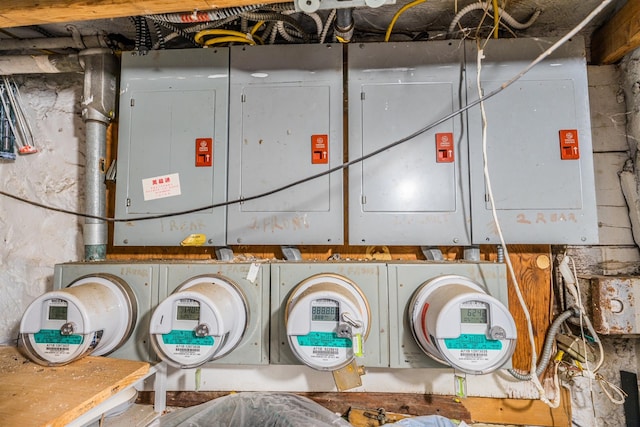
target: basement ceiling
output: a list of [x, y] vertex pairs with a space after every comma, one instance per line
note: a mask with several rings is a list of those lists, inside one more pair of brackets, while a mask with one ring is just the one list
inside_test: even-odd
[[[70, 24], [83, 35], [106, 34], [113, 46], [123, 49], [134, 49], [137, 34], [131, 16], [152, 15], [169, 12], [183, 12], [190, 14], [196, 11], [213, 9], [213, 2], [209, 0], [95, 0], [90, 2], [79, 0], [41, 0], [35, 4], [30, 0], [3, 0], [0, 6], [0, 49], [3, 40], [51, 37], [70, 37]], [[600, 4], [602, 0], [498, 0], [498, 4], [517, 21], [526, 22], [538, 9], [541, 13], [530, 28], [523, 30], [516, 30], [507, 25], [501, 26], [500, 37], [537, 37], [562, 35], [579, 23], [591, 10]], [[473, 0], [429, 0], [410, 8], [399, 17], [393, 28], [392, 41], [441, 39], [447, 37], [447, 29], [458, 11], [477, 1]], [[396, 4], [389, 4], [376, 8], [363, 7], [354, 9], [355, 32], [352, 41], [383, 41], [385, 32], [396, 12], [409, 2], [405, 0], [397, 0]], [[489, 36], [493, 23], [493, 16], [484, 16], [481, 10], [469, 12], [462, 18], [454, 37]], [[625, 4], [625, 0], [614, 0], [610, 6], [587, 26], [581, 33], [589, 44], [594, 31], [605, 23]], [[294, 13], [289, 16], [299, 22], [309, 34], [307, 43], [317, 42], [316, 25], [312, 19], [302, 13]], [[157, 31], [153, 20], [145, 18], [153, 44], [159, 47], [158, 31], [163, 37], [173, 32], [167, 25], [157, 25]], [[166, 48], [186, 47], [192, 45], [186, 39], [176, 37], [165, 43]], [[253, 2], [244, 0], [224, 0], [214, 2], [218, 6], [226, 7], [248, 5]], [[242, 29], [240, 17], [219, 28]], [[330, 10], [318, 10], [318, 15], [324, 23]], [[268, 10], [283, 8], [269, 4], [264, 7]], [[194, 24], [171, 24], [182, 29]], [[275, 37], [275, 43], [288, 43], [281, 37]], [[334, 41], [332, 32], [328, 33], [326, 41]], [[248, 25], [253, 26], [256, 21], [249, 21]], [[294, 42], [303, 42], [298, 39], [294, 37]], [[287, 3], [292, 9], [294, 3]]]

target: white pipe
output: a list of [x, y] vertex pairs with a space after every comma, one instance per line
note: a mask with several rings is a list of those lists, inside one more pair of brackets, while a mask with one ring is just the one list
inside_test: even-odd
[[[0, 45], [0, 50], [8, 51], [11, 50], [40, 50], [78, 48], [77, 44], [78, 44], [77, 40], [72, 37], [53, 37], [51, 38], [15, 39], [3, 39]], [[82, 37], [81, 41], [86, 48], [99, 47], [107, 47], [106, 42], [98, 35], [86, 36]]]
[[0, 56], [0, 75], [35, 74], [42, 74], [74, 72], [83, 72], [77, 54], [63, 55], [53, 54], [55, 55], [20, 55]]

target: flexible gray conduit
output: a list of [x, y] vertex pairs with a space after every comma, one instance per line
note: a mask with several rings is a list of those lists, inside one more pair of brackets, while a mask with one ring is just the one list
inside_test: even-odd
[[[536, 10], [529, 20], [524, 23], [519, 22], [500, 7], [498, 8], [500, 19], [513, 28], [521, 30], [529, 28], [536, 20], [539, 16], [541, 12], [540, 10]], [[452, 21], [447, 32], [450, 35], [454, 30], [461, 18], [471, 11], [480, 9], [489, 13], [493, 12], [493, 6], [489, 3], [472, 3], [458, 12]]]
[[[548, 331], [540, 358], [540, 362], [536, 368], [536, 375], [539, 376], [545, 371], [551, 358], [552, 348], [560, 327], [565, 321], [571, 317], [579, 315], [576, 309], [568, 309], [559, 315], [550, 326]], [[525, 381], [531, 380], [531, 374], [524, 374], [519, 372], [514, 369], [508, 369], [509, 373], [518, 380]]]
[[300, 33], [304, 41], [307, 42], [309, 41], [309, 36], [295, 19], [289, 16], [280, 13], [274, 12], [243, 12], [242, 16], [252, 21], [264, 21], [268, 22], [275, 21], [281, 21], [291, 26]]

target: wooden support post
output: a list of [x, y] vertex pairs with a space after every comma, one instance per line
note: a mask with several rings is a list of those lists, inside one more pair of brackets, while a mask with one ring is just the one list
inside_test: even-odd
[[591, 51], [592, 63], [598, 65], [612, 64], [618, 61], [625, 55], [640, 46], [640, 2], [636, 0], [630, 0], [602, 27], [593, 34], [592, 38]]

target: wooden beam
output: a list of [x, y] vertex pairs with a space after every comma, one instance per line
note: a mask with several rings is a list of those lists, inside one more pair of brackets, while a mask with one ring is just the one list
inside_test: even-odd
[[640, 46], [640, 1], [634, 0], [628, 0], [626, 4], [602, 27], [593, 34], [591, 47], [592, 63], [599, 65], [612, 64], [618, 61], [625, 55]]
[[263, 1], [249, 0], [1, 0], [0, 5], [0, 28], [5, 28], [52, 23], [70, 22], [165, 13], [203, 11], [234, 6], [239, 6], [263, 3], [273, 3], [280, 0], [267, 0]]

